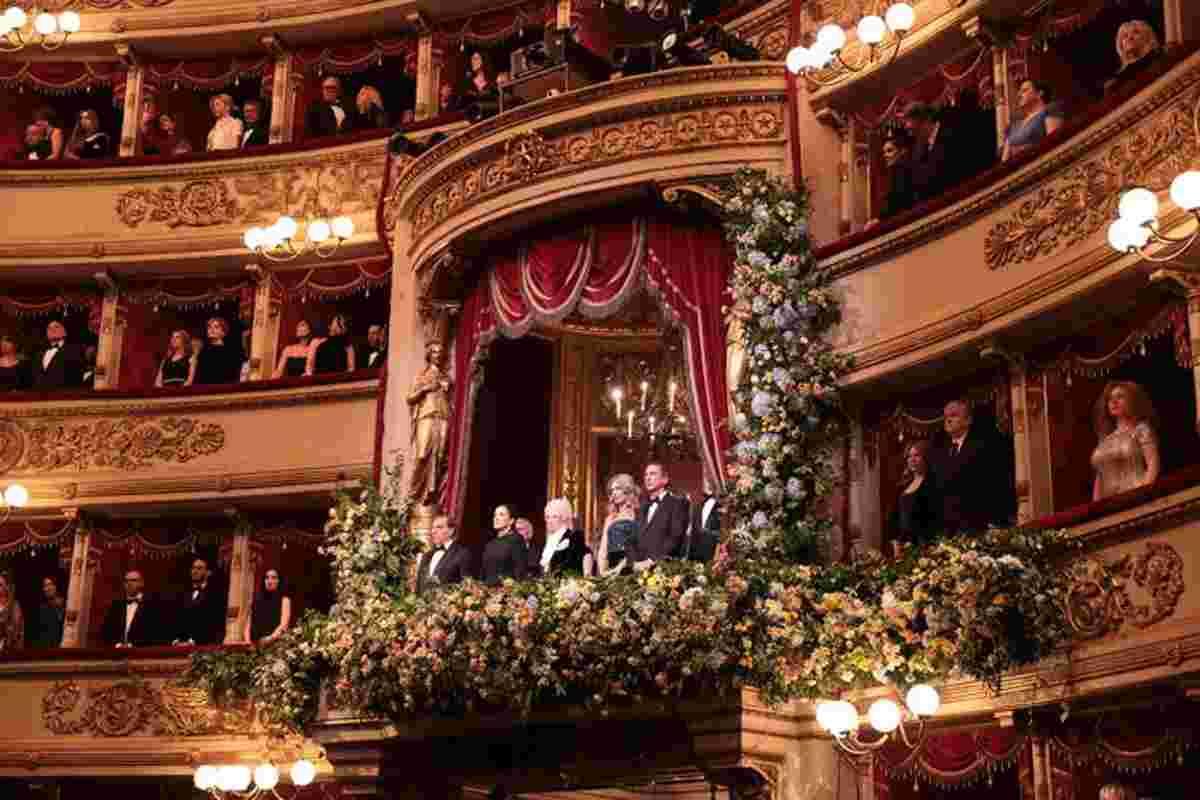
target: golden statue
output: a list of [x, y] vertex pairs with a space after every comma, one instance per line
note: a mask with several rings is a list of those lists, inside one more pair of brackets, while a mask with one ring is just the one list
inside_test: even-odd
[[735, 396], [743, 377], [747, 353], [742, 343], [743, 333], [743, 323], [737, 307], [731, 310], [726, 336], [726, 369], [729, 423], [731, 427], [737, 412], [735, 400]]
[[409, 482], [409, 494], [413, 504], [430, 506], [437, 505], [445, 478], [452, 379], [444, 371], [444, 346], [436, 341], [426, 345], [426, 367], [417, 378], [414, 387], [406, 399], [410, 407], [412, 432], [410, 459], [412, 466]]

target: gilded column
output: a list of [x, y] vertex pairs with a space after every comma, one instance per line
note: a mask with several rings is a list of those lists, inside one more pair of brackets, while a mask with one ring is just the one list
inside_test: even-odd
[[118, 154], [122, 157], [130, 157], [136, 155], [140, 149], [141, 124], [144, 93], [144, 68], [129, 45], [123, 43], [116, 45], [117, 56], [125, 63], [127, 70], [123, 107], [122, 126]]
[[998, 148], [1002, 148], [1011, 120], [1011, 87], [1009, 57], [1009, 47], [993, 46], [992, 51], [993, 85]]
[[[1198, 33], [1197, 27], [1200, 23], [1196, 21], [1195, 14], [1185, 17], [1184, 9], [1185, 5], [1191, 5], [1195, 0], [1164, 0], [1164, 44], [1168, 46], [1177, 45], [1187, 40]], [[1191, 27], [1191, 30], [1185, 30], [1185, 24]]]
[[1014, 360], [1010, 362], [1010, 389], [1015, 461], [1014, 481], [1017, 503], [1017, 520], [1020, 525], [1035, 518], [1031, 486], [1031, 428], [1028, 418], [1026, 402], [1026, 383], [1027, 371], [1023, 361]]
[[[1170, 281], [1182, 290], [1187, 299], [1188, 326], [1195, 397], [1200, 397], [1200, 273], [1168, 269], [1160, 269], [1151, 274], [1151, 281]], [[1200, 404], [1198, 404], [1196, 428], [1200, 432]]]
[[295, 66], [295, 55], [285, 47], [280, 39], [273, 35], [267, 35], [260, 38], [261, 44], [275, 56], [272, 87], [271, 114], [269, 140], [271, 144], [292, 142], [293, 125], [298, 87], [298, 81], [293, 74]]
[[108, 272], [96, 273], [96, 278], [104, 290], [101, 313], [101, 324], [97, 348], [94, 389], [115, 388], [118, 384], [120, 372], [123, 337], [125, 326], [125, 310], [121, 303], [120, 288]]
[[256, 585], [256, 572], [261, 556], [262, 546], [250, 540], [254, 528], [247, 519], [238, 517], [232, 541], [222, 546], [220, 554], [220, 562], [228, 566], [229, 585], [227, 604], [225, 644], [243, 643], [245, 626], [248, 621]]
[[79, 513], [77, 509], [64, 509], [65, 516], [76, 521], [67, 594], [62, 647], [84, 647], [88, 642], [94, 579], [99, 569], [101, 554], [100, 548], [93, 544], [93, 533], [87, 518]]
[[282, 298], [280, 286], [270, 271], [257, 264], [246, 265], [246, 270], [256, 276], [257, 282], [255, 293], [253, 320], [253, 330], [251, 338], [250, 380], [264, 380], [272, 378], [277, 356]]
[[427, 25], [423, 16], [418, 13], [414, 15], [420, 32], [417, 48], [417, 77], [415, 119], [421, 121], [435, 117], [439, 112], [439, 89], [437, 72], [434, 68], [434, 39], [432, 30]]

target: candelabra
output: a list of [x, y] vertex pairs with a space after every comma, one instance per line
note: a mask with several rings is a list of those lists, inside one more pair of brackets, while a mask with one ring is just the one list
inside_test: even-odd
[[286, 214], [281, 216], [271, 225], [265, 228], [256, 226], [246, 231], [243, 238], [245, 246], [254, 253], [276, 262], [291, 261], [311, 251], [321, 258], [329, 258], [337, 252], [343, 242], [354, 235], [354, 223], [349, 216], [339, 216], [327, 221], [324, 217], [310, 218], [306, 223], [305, 239], [301, 243], [296, 240], [300, 224], [292, 217]]
[[29, 493], [26, 487], [18, 483], [7, 485], [0, 497], [0, 524], [7, 522], [14, 510], [26, 506], [29, 499]]
[[18, 6], [9, 6], [0, 17], [0, 52], [17, 52], [29, 46], [37, 45], [47, 51], [57, 50], [64, 44], [71, 34], [80, 31], [81, 19], [78, 13], [70, 10], [64, 11], [56, 15], [35, 6], [28, 12]]
[[[215, 800], [229, 800], [234, 797], [240, 800], [254, 800], [258, 798], [274, 797], [278, 800], [287, 800], [284, 794], [280, 793], [280, 770], [269, 762], [265, 762], [252, 769], [244, 765], [201, 765], [194, 771], [194, 784], [197, 789], [208, 793]], [[316, 769], [312, 762], [302, 759], [292, 764], [289, 773], [293, 787], [307, 787], [315, 779]]]
[[[847, 41], [847, 35], [840, 25], [830, 22], [819, 29], [811, 46], [798, 46], [791, 49], [786, 56], [786, 67], [794, 74], [802, 74], [813, 83], [829, 85], [837, 76], [823, 77], [820, 72], [835, 63], [848, 72], [860, 72], [882, 60], [884, 66], [894, 60], [899, 52], [903, 38], [911, 29], [915, 20], [914, 9], [907, 3], [900, 2], [890, 6], [882, 17], [876, 14], [867, 15], [860, 20], [856, 28], [858, 41], [868, 46], [866, 54], [854, 62], [844, 59], [842, 53]], [[886, 50], [883, 43], [889, 31], [894, 35], [888, 52], [881, 56]]]
[[663, 358], [657, 364], [653, 357], [643, 354], [609, 354], [601, 359], [601, 373], [603, 377], [604, 402], [617, 428], [628, 443], [644, 441], [652, 445], [686, 448], [693, 438], [685, 395], [683, 370], [675, 347], [668, 347]]
[[[867, 720], [877, 736], [866, 740], [859, 735], [861, 720], [855, 704], [845, 700], [823, 701], [817, 704], [816, 717], [818, 724], [833, 737], [838, 746], [851, 755], [864, 755], [882, 747], [896, 735], [910, 750], [919, 748], [926, 736], [925, 721], [936, 713], [940, 705], [940, 697], [933, 687], [919, 683], [908, 690], [905, 700], [908, 709], [903, 709], [891, 698], [882, 698], [872, 703], [867, 712]], [[910, 723], [915, 724], [916, 729], [911, 735], [907, 728]]]

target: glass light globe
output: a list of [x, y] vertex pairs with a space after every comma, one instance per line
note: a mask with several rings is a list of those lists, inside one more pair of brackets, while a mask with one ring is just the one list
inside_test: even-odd
[[4, 36], [11, 32], [14, 27], [12, 23], [7, 16], [0, 14], [0, 36]]
[[235, 765], [230, 768], [232, 791], [243, 792], [247, 790], [252, 780], [252, 773], [250, 767], [243, 765]]
[[828, 65], [833, 59], [833, 53], [829, 50], [823, 47], [820, 43], [816, 43], [809, 51], [809, 66], [816, 69], [821, 69]]
[[940, 696], [936, 689], [926, 684], [917, 684], [910, 688], [906, 695], [906, 704], [911, 712], [921, 717], [930, 717], [937, 713], [940, 706]]
[[273, 789], [278, 783], [280, 775], [278, 770], [272, 763], [262, 763], [254, 769], [254, 782], [257, 787], [265, 791]]
[[11, 508], [21, 508], [27, 506], [29, 499], [29, 493], [26, 487], [18, 483], [8, 485], [3, 493], [4, 502]]
[[293, 784], [300, 786], [306, 786], [312, 783], [316, 774], [316, 768], [312, 763], [306, 759], [301, 759], [293, 764], [291, 768], [290, 773]]
[[4, 14], [5, 20], [11, 29], [21, 28], [27, 23], [28, 19], [26, 12], [19, 7], [13, 6], [7, 9]]
[[876, 15], [870, 15], [863, 18], [859, 23], [857, 27], [857, 33], [859, 40], [869, 45], [874, 45], [880, 43], [883, 39], [886, 33], [887, 28], [884, 20], [880, 17]]
[[46, 12], [42, 12], [37, 15], [34, 20], [34, 28], [37, 33], [46, 36], [51, 35], [57, 31], [58, 27], [57, 19], [51, 14]]
[[1132, 247], [1132, 239], [1130, 232], [1134, 226], [1127, 220], [1119, 218], [1109, 225], [1107, 233], [1108, 244], [1115, 250], [1122, 253], [1128, 252]]
[[279, 218], [274, 225], [282, 239], [293, 239], [298, 231], [299, 226], [296, 220], [290, 216], [284, 215]]
[[334, 218], [331, 222], [331, 228], [334, 235], [340, 239], [347, 239], [353, 236], [355, 229], [353, 220], [347, 216], [341, 216]]
[[80, 16], [77, 12], [68, 10], [61, 13], [58, 17], [58, 24], [60, 29], [66, 33], [75, 33], [79, 31], [81, 26], [81, 20]]
[[896, 3], [888, 8], [885, 14], [885, 20], [888, 27], [892, 30], [901, 33], [907, 32], [913, 27], [915, 20], [915, 13], [912, 6], [907, 3]]
[[1169, 194], [1173, 203], [1185, 211], [1193, 211], [1200, 208], [1200, 171], [1185, 171], [1179, 175], [1172, 181]]
[[833, 707], [833, 703], [829, 701], [820, 701], [816, 704], [815, 715], [818, 724], [823, 730], [828, 731], [831, 729], [832, 714], [836, 713]]
[[816, 42], [822, 49], [832, 53], [840, 51], [846, 42], [846, 33], [838, 24], [831, 23], [822, 27], [817, 34]]
[[217, 767], [210, 765], [203, 765], [196, 769], [194, 776], [194, 784], [197, 789], [201, 791], [207, 791], [217, 785], [218, 773]]
[[247, 230], [244, 234], [243, 241], [247, 249], [254, 251], [265, 243], [266, 233], [262, 227], [256, 226]]
[[331, 235], [331, 229], [329, 223], [322, 219], [318, 219], [308, 225], [306, 234], [309, 241], [319, 244], [329, 239]]
[[829, 723], [829, 732], [835, 736], [841, 736], [857, 728], [859, 724], [859, 718], [857, 710], [853, 704], [847, 701], [835, 701], [830, 704], [832, 708], [828, 711]]
[[901, 712], [899, 706], [890, 699], [884, 698], [875, 701], [868, 709], [868, 721], [875, 730], [881, 733], [891, 733], [899, 726], [901, 719]]
[[1148, 189], [1139, 187], [1127, 191], [1122, 195], [1119, 202], [1118, 211], [1120, 217], [1129, 221], [1135, 225], [1141, 225], [1155, 220], [1159, 211], [1159, 203], [1156, 195]]
[[802, 46], [792, 47], [787, 54], [785, 62], [787, 69], [793, 74], [798, 74], [809, 65], [809, 52], [808, 48]]
[[233, 773], [234, 767], [227, 765], [223, 765], [216, 768], [216, 779], [215, 784], [218, 789], [225, 792], [233, 791], [235, 783], [236, 777]]

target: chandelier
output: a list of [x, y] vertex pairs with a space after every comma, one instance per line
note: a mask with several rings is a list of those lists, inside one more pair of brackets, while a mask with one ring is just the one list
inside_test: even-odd
[[678, 345], [673, 343], [664, 348], [661, 356], [642, 353], [610, 353], [600, 357], [604, 405], [609, 421], [628, 445], [641, 442], [652, 446], [664, 446], [685, 450], [693, 444], [694, 437], [684, 391], [685, 377]]
[[[843, 59], [842, 52], [847, 42], [847, 32], [837, 23], [829, 23], [819, 29], [812, 46], [795, 46], [786, 55], [786, 66], [793, 74], [802, 75], [810, 81], [820, 85], [830, 85], [836, 77], [822, 78], [820, 72], [835, 62], [844, 70], [855, 73], [860, 72], [882, 60], [881, 66], [891, 63], [898, 55], [903, 37], [914, 27], [915, 15], [912, 6], [900, 1], [888, 7], [883, 16], [873, 14], [863, 17], [856, 26], [857, 39], [867, 46], [867, 53], [853, 63]], [[887, 55], [880, 55], [886, 49], [881, 47], [889, 31], [894, 35]]]
[[[202, 792], [206, 792], [216, 800], [251, 800], [270, 797], [286, 800], [287, 795], [280, 793], [280, 770], [269, 762], [265, 762], [252, 769], [245, 765], [202, 765], [195, 770], [193, 778], [195, 787]], [[315, 778], [316, 766], [305, 758], [292, 763], [289, 773], [293, 786], [298, 788], [308, 786]]]
[[347, 216], [338, 216], [329, 221], [323, 217], [309, 218], [306, 222], [305, 238], [298, 242], [299, 223], [292, 217], [286, 214], [281, 216], [271, 225], [265, 228], [257, 226], [249, 228], [242, 238], [247, 249], [269, 260], [278, 262], [291, 261], [310, 252], [322, 258], [329, 258], [337, 252], [343, 242], [353, 236], [355, 230], [353, 220]]
[[[926, 684], [916, 684], [905, 695], [906, 710], [889, 697], [874, 701], [868, 709], [867, 721], [875, 734], [871, 739], [860, 736], [861, 719], [856, 706], [847, 700], [820, 701], [816, 708], [816, 719], [821, 728], [832, 735], [836, 743], [847, 753], [858, 757], [877, 750], [897, 736], [910, 751], [919, 748], [925, 737], [925, 720], [933, 716], [940, 707], [940, 697], [936, 689]], [[910, 723], [915, 725], [915, 731], [910, 734], [908, 727]]]
[[36, 6], [28, 12], [16, 5], [7, 8], [0, 18], [0, 52], [17, 52], [28, 46], [37, 45], [47, 51], [57, 50], [64, 44], [71, 34], [80, 31], [81, 19], [78, 13], [70, 10], [64, 11], [56, 15], [44, 10], [39, 10]]
[[14, 510], [26, 506], [29, 499], [28, 489], [24, 485], [14, 482], [6, 487], [0, 497], [0, 524], [7, 522]]

